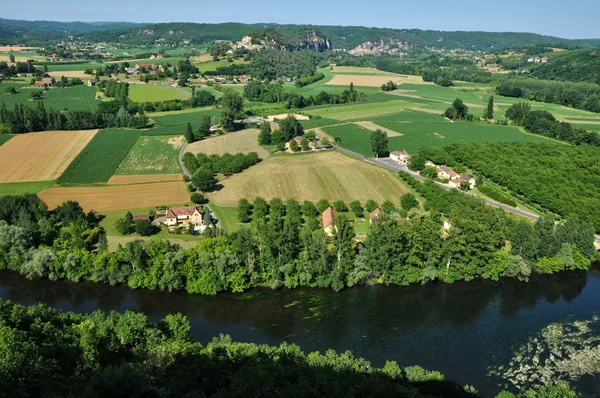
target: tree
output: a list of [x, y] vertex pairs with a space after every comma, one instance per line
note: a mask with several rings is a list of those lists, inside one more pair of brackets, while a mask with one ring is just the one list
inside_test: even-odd
[[184, 135], [185, 138], [188, 143], [190, 143], [194, 142], [195, 139], [192, 127], [190, 123], [188, 122], [186, 125], [186, 129]]
[[337, 212], [347, 212], [348, 210], [348, 208], [343, 200], [337, 200], [333, 202], [333, 209]]
[[258, 197], [254, 200], [253, 207], [253, 218], [254, 220], [267, 217], [268, 212], [268, 207], [266, 202], [264, 198], [260, 197]]
[[313, 203], [313, 202], [309, 201], [305, 201], [302, 206], [301, 210], [304, 216], [308, 218], [310, 218], [315, 217], [319, 215], [319, 212]]
[[354, 229], [351, 222], [347, 219], [345, 215], [343, 214], [337, 216], [334, 222], [333, 236], [334, 252], [336, 259], [336, 261], [333, 272], [333, 277], [332, 288], [337, 291], [338, 291], [344, 288], [346, 276], [350, 270], [354, 255], [353, 240], [355, 236]]
[[290, 142], [290, 150], [293, 152], [297, 152], [299, 148], [298, 143], [297, 144], [296, 140], [292, 139]]
[[489, 98], [487, 107], [484, 112], [484, 118], [487, 119], [493, 119], [494, 103], [494, 98], [495, 97], [491, 96]]
[[251, 210], [251, 206], [249, 202], [246, 198], [241, 198], [238, 203], [237, 211], [238, 213], [237, 218], [239, 223], [246, 223], [250, 222]]
[[415, 171], [419, 171], [423, 170], [426, 166], [425, 167], [426, 159], [421, 154], [417, 154], [417, 155], [412, 156], [408, 161], [407, 165], [409, 169]]
[[205, 192], [214, 190], [217, 184], [217, 180], [214, 172], [205, 168], [201, 167], [195, 172], [192, 178], [192, 183], [200, 190]]
[[381, 210], [386, 214], [391, 214], [395, 212], [396, 210], [396, 208], [392, 201], [387, 200], [383, 202]]
[[43, 92], [39, 90], [37, 90], [30, 93], [30, 98], [34, 100], [36, 100], [41, 99]]
[[304, 136], [301, 141], [300, 148], [301, 146], [302, 151], [306, 151], [309, 150], [309, 140]]
[[403, 195], [400, 200], [401, 208], [407, 211], [408, 211], [414, 208], [418, 208], [419, 207], [419, 203], [415, 196], [411, 193], [410, 192]]
[[512, 105], [506, 110], [505, 114], [506, 118], [507, 118], [517, 125], [521, 125], [525, 117], [531, 110], [530, 104], [526, 103], [517, 103]]
[[210, 135], [211, 121], [211, 117], [208, 115], [204, 115], [201, 120], [198, 131], [198, 139], [203, 138], [204, 138]]
[[452, 120], [456, 120], [465, 119], [468, 113], [468, 106], [465, 105], [461, 99], [457, 98], [453, 102], [451, 106], [445, 111], [444, 116]]
[[11, 52], [9, 55], [9, 62], [14, 63], [15, 63], [15, 57], [13, 53]]
[[136, 220], [134, 224], [135, 232], [137, 233], [141, 236], [149, 236], [154, 234], [157, 233], [158, 229], [150, 220]]
[[385, 155], [388, 151], [388, 140], [387, 133], [379, 129], [377, 129], [371, 133], [370, 142], [371, 140], [372, 150], [376, 155], [377, 158], [380, 155]]
[[372, 212], [379, 207], [379, 206], [375, 200], [370, 199], [368, 200], [367, 201], [365, 207], [368, 212], [370, 213]]
[[328, 207], [331, 207], [330, 203], [325, 199], [321, 199], [316, 205], [316, 207], [319, 213], [323, 213]]
[[432, 166], [427, 166], [429, 167], [425, 167], [420, 173], [420, 175], [427, 178], [434, 179], [438, 177], [438, 175], [436, 167]]
[[62, 225], [66, 226], [81, 219], [85, 218], [85, 214], [78, 202], [69, 200], [65, 202], [61, 205], [57, 206], [54, 212], [57, 218], [62, 224]]
[[106, 232], [105, 234], [104, 232], [100, 234], [98, 238], [98, 251], [100, 252], [104, 252], [108, 250], [108, 242]]
[[115, 229], [122, 235], [127, 235], [131, 233], [132, 233], [133, 229], [132, 225], [133, 215], [129, 212], [127, 212], [125, 216], [116, 220], [115, 225]]
[[243, 116], [243, 98], [236, 92], [232, 90], [226, 90], [220, 100], [220, 111], [221, 109], [220, 124], [225, 131], [235, 131], [237, 127], [234, 120]]
[[360, 202], [356, 200], [350, 203], [350, 208], [357, 218], [362, 218], [364, 215], [364, 211], [362, 206]]
[[270, 145], [271, 143], [271, 126], [269, 122], [265, 121], [260, 126], [260, 132], [258, 137], [258, 141], [259, 145]]
[[194, 192], [190, 197], [190, 200], [195, 204], [202, 204], [205, 202], [205, 198], [204, 195], [198, 192]]
[[279, 130], [278, 130], [281, 134], [282, 139], [286, 142], [292, 140], [294, 137], [303, 135], [303, 127], [293, 115], [289, 115], [279, 123]]

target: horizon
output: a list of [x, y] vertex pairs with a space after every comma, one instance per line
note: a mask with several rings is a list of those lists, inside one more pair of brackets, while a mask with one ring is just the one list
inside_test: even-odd
[[[179, 18], [167, 18], [162, 16], [175, 14], [165, 12], [164, 3], [154, 0], [149, 0], [141, 4], [123, 4], [115, 0], [106, 0], [101, 4], [87, 4], [83, 8], [77, 0], [59, 0], [59, 7], [48, 8], [47, 3], [40, 0], [32, 0], [31, 7], [5, 10], [2, 18], [16, 20], [95, 23], [93, 22], [130, 22], [142, 24], [167, 23], [204, 23], [211, 24], [231, 22], [236, 23], [255, 24], [355, 26], [388, 29], [418, 29], [422, 30], [509, 33], [531, 33], [568, 39], [600, 39], [600, 26], [595, 23], [596, 16], [600, 14], [600, 3], [593, 0], [576, 0], [567, 7], [557, 0], [548, 0], [543, 6], [528, 4], [518, 0], [507, 0], [500, 5], [486, 5], [485, 10], [477, 0], [464, 0], [459, 10], [441, 0], [431, 0], [424, 4], [397, 5], [388, 0], [377, 0], [366, 5], [359, 4], [348, 10], [345, 3], [335, 1], [324, 4], [313, 0], [307, 0], [301, 9], [291, 10], [272, 0], [258, 0], [251, 9], [243, 2], [236, 0], [225, 5], [214, 4], [200, 8], [190, 0], [181, 0], [176, 11], [186, 10]], [[101, 18], [109, 15], [119, 18]]]

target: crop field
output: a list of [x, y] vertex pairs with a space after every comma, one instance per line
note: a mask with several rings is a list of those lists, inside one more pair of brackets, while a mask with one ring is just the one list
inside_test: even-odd
[[[438, 116], [414, 111], [404, 111], [397, 114], [371, 119], [376, 124], [382, 127], [388, 128], [401, 134], [403, 136], [390, 137], [388, 147], [389, 151], [406, 149], [409, 153], [413, 154], [417, 152], [419, 148], [426, 146], [442, 146], [453, 143], [478, 142], [550, 142], [550, 140], [544, 137], [523, 133], [518, 127], [489, 124], [477, 124], [466, 122], [450, 122]], [[368, 156], [375, 156], [371, 149], [370, 132], [354, 123], [345, 125], [322, 128], [325, 133], [341, 140], [340, 146]]]
[[384, 71], [373, 68], [367, 67], [338, 66], [334, 66], [332, 70], [333, 74], [342, 74], [361, 75], [384, 76], [392, 76], [396, 74]]
[[156, 136], [142, 136], [137, 139], [135, 144], [121, 163], [114, 174], [119, 175], [156, 174], [173, 174], [180, 171], [178, 160], [179, 149], [184, 141], [183, 136], [166, 137]]
[[235, 154], [242, 153], [257, 152], [260, 158], [264, 159], [268, 157], [270, 153], [258, 144], [258, 136], [260, 131], [257, 129], [248, 129], [237, 132], [235, 132], [213, 137], [190, 144], [186, 147], [186, 152], [190, 152], [194, 154], [200, 153], [211, 154], [217, 154], [221, 155], [225, 153]]
[[94, 210], [101, 212], [108, 211], [124, 210], [165, 205], [174, 205], [189, 202], [189, 195], [184, 182], [161, 182], [163, 183], [94, 187], [78, 187], [68, 188], [54, 187], [41, 192], [37, 195], [52, 209], [66, 201], [71, 200], [77, 201], [85, 211]]
[[[79, 63], [75, 64], [71, 63], [57, 64], [48, 64], [48, 72], [61, 71], [85, 71], [86, 69], [90, 69], [95, 70], [99, 68], [103, 68], [105, 65], [101, 63], [93, 62], [89, 62], [85, 63]], [[44, 67], [40, 64], [35, 65], [39, 68], [43, 68]]]
[[381, 126], [369, 121], [363, 121], [361, 122], [355, 122], [355, 124], [366, 129], [370, 131], [374, 131], [379, 130], [386, 132], [388, 137], [395, 137], [403, 135], [391, 129]]
[[89, 109], [96, 109], [98, 102], [95, 98], [96, 88], [84, 85], [62, 88], [52, 88], [48, 91], [44, 93], [41, 100], [34, 101], [30, 99], [31, 92], [43, 90], [41, 88], [28, 86], [17, 89], [17, 94], [2, 93], [0, 96], [0, 102], [4, 102], [8, 109], [13, 109], [15, 104], [23, 104], [29, 107], [37, 106], [37, 102], [42, 101], [47, 109], [52, 108], [57, 110], [64, 109], [84, 110]]
[[[212, 107], [204, 107], [202, 108], [193, 108], [180, 111], [153, 113], [149, 113], [148, 116], [154, 120], [159, 126], [167, 127], [172, 126], [185, 126], [188, 122], [192, 124], [193, 127], [197, 128], [205, 116], [218, 117], [220, 113]], [[181, 133], [183, 133], [182, 129]]]
[[187, 98], [190, 97], [174, 89], [160, 85], [148, 84], [129, 84], [129, 98], [135, 102], [155, 102], [173, 100], [178, 99]]
[[387, 102], [367, 103], [361, 103], [345, 105], [331, 106], [330, 107], [306, 110], [303, 112], [315, 116], [319, 116], [326, 118], [340, 120], [350, 120], [354, 119], [365, 120], [365, 119], [382, 115], [396, 113], [404, 109], [418, 106], [413, 103], [404, 101], [385, 101]]
[[110, 185], [123, 185], [140, 184], [161, 182], [178, 181], [182, 181], [182, 174], [179, 173], [175, 174], [148, 174], [126, 175], [114, 175], [106, 182]]
[[69, 166], [58, 180], [58, 184], [89, 184], [107, 182], [134, 145], [140, 135], [140, 130], [120, 129], [107, 129], [99, 131], [96, 135], [85, 148], [75, 159]]
[[316, 119], [311, 119], [306, 121], [302, 121], [301, 124], [305, 130], [315, 128], [333, 125], [338, 124], [341, 122], [339, 121], [334, 119], [322, 118], [314, 118]]
[[[214, 71], [219, 67], [225, 67], [234, 64], [238, 64], [245, 63], [245, 61], [236, 59], [232, 62], [228, 62], [227, 60], [211, 61], [207, 62], [195, 63], [198, 68], [199, 72]], [[200, 59], [205, 61], [206, 57], [203, 58], [196, 58], [196, 60]], [[190, 60], [194, 62], [194, 59]]]
[[326, 83], [327, 85], [342, 86], [349, 86], [351, 82], [357, 87], [380, 87], [389, 81], [392, 81], [400, 85], [402, 78], [398, 76], [381, 76], [361, 75], [339, 74], [335, 74], [331, 80]]
[[48, 72], [48, 74], [52, 77], [56, 77], [54, 78], [59, 79], [63, 76], [68, 78], [69, 79], [75, 78], [79, 78], [87, 84], [87, 80], [93, 78], [93, 76], [92, 75], [88, 75], [81, 71], [69, 70], [71, 71], [58, 71]]
[[0, 196], [9, 195], [19, 195], [27, 193], [36, 193], [54, 186], [55, 181], [37, 181], [33, 182], [10, 182], [0, 183]]
[[59, 177], [82, 150], [91, 141], [98, 131], [93, 129], [86, 131], [64, 131], [40, 132], [17, 135], [5, 144], [0, 147], [0, 181], [5, 182], [53, 180]]
[[220, 206], [236, 206], [240, 198], [252, 200], [259, 196], [268, 200], [274, 198], [318, 201], [324, 198], [332, 201], [341, 199], [347, 202], [358, 200], [364, 203], [370, 198], [382, 203], [386, 198], [395, 202], [409, 189], [394, 174], [360, 160], [343, 155], [338, 152], [329, 151], [309, 154], [274, 156], [243, 172], [224, 179], [220, 183], [224, 186], [221, 190], [209, 195], [212, 202]]

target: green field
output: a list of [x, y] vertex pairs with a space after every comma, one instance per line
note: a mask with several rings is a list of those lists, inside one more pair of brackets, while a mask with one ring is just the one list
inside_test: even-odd
[[18, 195], [28, 193], [37, 193], [42, 191], [51, 187], [55, 184], [55, 181], [38, 181], [34, 182], [20, 182], [0, 183], [0, 196], [9, 195]]
[[226, 60], [221, 60], [217, 61], [213, 61], [198, 63], [196, 65], [198, 68], [199, 72], [215, 71], [218, 67], [225, 67], [233, 64], [237, 64], [244, 63], [244, 61], [242, 60], [234, 60], [233, 62], [229, 62]]
[[127, 155], [136, 142], [140, 134], [140, 130], [118, 129], [109, 129], [99, 131], [90, 142], [68, 167], [57, 181], [60, 184], [87, 184], [100, 183], [108, 181], [123, 160]]
[[196, 127], [197, 129], [204, 116], [218, 116], [219, 112], [211, 107], [206, 107], [204, 108], [193, 108], [179, 111], [164, 113], [148, 114], [158, 125], [163, 127], [182, 126], [186, 125], [189, 121], [195, 129]]
[[5, 135], [0, 135], [0, 145], [4, 144], [6, 142], [11, 139], [14, 135], [7, 134]]
[[[61, 71], [83, 71], [89, 69], [95, 70], [99, 68], [104, 68], [105, 64], [93, 62], [87, 62], [89, 63], [67, 64], [69, 63], [61, 64], [53, 64], [55, 65], [48, 64], [48, 72]], [[37, 64], [36, 67], [41, 69], [44, 67], [40, 64]]]
[[317, 118], [313, 119], [300, 121], [301, 124], [305, 130], [308, 129], [316, 128], [320, 127], [333, 125], [341, 123], [340, 121], [334, 119], [322, 118]]
[[135, 102], [155, 102], [172, 100], [186, 98], [190, 97], [174, 89], [160, 85], [148, 84], [129, 84], [129, 98]]
[[326, 118], [340, 120], [368, 120], [368, 118], [388, 114], [396, 113], [404, 109], [417, 106], [413, 103], [397, 100], [392, 101], [369, 103], [363, 103], [349, 104], [333, 106], [329, 106], [325, 108], [316, 108], [304, 109], [303, 112], [312, 116], [319, 116]]
[[29, 107], [37, 106], [37, 102], [42, 101], [47, 109], [53, 108], [57, 110], [62, 109], [84, 110], [91, 109], [96, 109], [98, 102], [95, 98], [96, 88], [85, 85], [78, 85], [78, 86], [59, 88], [50, 88], [50, 90], [44, 93], [41, 100], [34, 101], [30, 99], [31, 92], [43, 90], [41, 88], [28, 86], [20, 88], [16, 94], [11, 94], [5, 93], [0, 95], [0, 102], [4, 102], [8, 109], [13, 109], [15, 104], [23, 104]]
[[172, 126], [162, 127], [157, 125], [152, 128], [139, 130], [142, 137], [143, 136], [169, 136], [180, 135], [184, 134], [185, 130], [185, 125], [176, 126]]
[[156, 174], [174, 174], [180, 172], [178, 161], [178, 152], [183, 140], [178, 137], [142, 136], [137, 139], [135, 144], [121, 163], [114, 174], [119, 175]]
[[[481, 124], [466, 122], [450, 122], [438, 116], [415, 111], [407, 110], [399, 113], [378, 118], [366, 118], [364, 119], [403, 135], [398, 137], [390, 137], [388, 147], [389, 151], [406, 149], [410, 153], [414, 154], [423, 146], [442, 146], [453, 143], [478, 142], [543, 142], [547, 143], [552, 141], [544, 137], [528, 134], [524, 134], [518, 127], [488, 124]], [[371, 131], [354, 124], [348, 124], [340, 126], [322, 128], [326, 133], [341, 140], [341, 146], [365, 155], [375, 156], [371, 150], [370, 137]]]

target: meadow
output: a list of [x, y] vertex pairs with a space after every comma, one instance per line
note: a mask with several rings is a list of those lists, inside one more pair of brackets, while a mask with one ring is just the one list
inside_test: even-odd
[[121, 185], [98, 187], [54, 187], [40, 192], [38, 196], [52, 209], [66, 201], [71, 200], [77, 201], [86, 212], [92, 210], [100, 212], [107, 211], [124, 210], [166, 205], [177, 205], [183, 203], [189, 203], [189, 195], [185, 183], [181, 182], [168, 182], [131, 185]]
[[[207, 62], [195, 63], [195, 66], [197, 66], [200, 73], [210, 71], [214, 71], [219, 67], [224, 67], [228, 66], [232, 64], [238, 64], [245, 63], [245, 61], [237, 59], [232, 62], [228, 62], [227, 60], [211, 61]], [[194, 59], [190, 60], [194, 62]]]
[[303, 112], [312, 116], [319, 116], [325, 118], [339, 120], [349, 120], [356, 119], [365, 120], [366, 118], [395, 113], [404, 109], [416, 106], [416, 105], [410, 102], [395, 100], [397, 101], [391, 101], [371, 103], [364, 103], [348, 104], [335, 106], [331, 106], [324, 108], [308, 108], [303, 110]]
[[68, 109], [79, 110], [96, 109], [98, 102], [95, 98], [96, 90], [94, 87], [89, 87], [86, 85], [78, 85], [78, 86], [59, 88], [52, 88], [43, 94], [42, 99], [34, 101], [30, 98], [31, 92], [43, 90], [42, 88], [30, 86], [25, 86], [17, 89], [17, 94], [2, 93], [0, 96], [0, 102], [4, 102], [8, 109], [13, 109], [15, 104], [23, 104], [29, 107], [37, 106], [37, 102], [43, 102], [46, 109], [52, 108], [57, 110]]
[[57, 182], [60, 184], [85, 184], [102, 183], [107, 182], [135, 144], [140, 134], [140, 130], [120, 129], [107, 129], [99, 131], [87, 146], [79, 154], [64, 172]]
[[[86, 62], [82, 63], [75, 63], [53, 64], [48, 64], [47, 66], [49, 72], [60, 71], [85, 71], [86, 69], [90, 69], [95, 70], [99, 68], [103, 68], [105, 65], [101, 63], [93, 62]], [[43, 65], [41, 64], [34, 65], [38, 68], [43, 69]]]
[[204, 107], [202, 108], [191, 108], [180, 111], [151, 113], [147, 115], [160, 126], [166, 127], [175, 126], [184, 126], [189, 122], [196, 128], [201, 122], [204, 116], [218, 117], [220, 113], [212, 107]]
[[137, 139], [135, 144], [116, 170], [115, 175], [157, 174], [172, 174], [180, 172], [178, 161], [179, 148], [184, 142], [183, 136], [170, 137], [152, 136], [142, 136]]
[[248, 129], [237, 132], [233, 132], [218, 136], [212, 137], [190, 144], [186, 148], [186, 152], [190, 152], [194, 154], [202, 153], [209, 154], [216, 154], [221, 155], [225, 153], [235, 154], [242, 153], [257, 152], [260, 158], [264, 159], [269, 156], [269, 152], [258, 144], [259, 129]]
[[186, 98], [190, 97], [174, 89], [162, 85], [146, 84], [129, 84], [129, 98], [135, 102], [155, 102], [172, 100]]
[[87, 131], [59, 131], [30, 133], [18, 135], [0, 147], [0, 182], [53, 180], [59, 177], [73, 160], [93, 138], [98, 130], [89, 130]]
[[220, 206], [235, 206], [242, 197], [252, 200], [259, 196], [269, 200], [274, 198], [318, 201], [323, 198], [331, 201], [342, 200], [349, 202], [358, 200], [364, 203], [369, 199], [374, 199], [380, 203], [388, 199], [397, 202], [408, 189], [394, 174], [366, 162], [332, 151], [323, 152], [273, 156], [243, 172], [221, 180], [222, 189], [209, 195], [210, 200]]
[[9, 195], [19, 195], [29, 193], [35, 194], [39, 192], [54, 186], [55, 181], [36, 181], [34, 182], [18, 182], [0, 183], [0, 196]]

